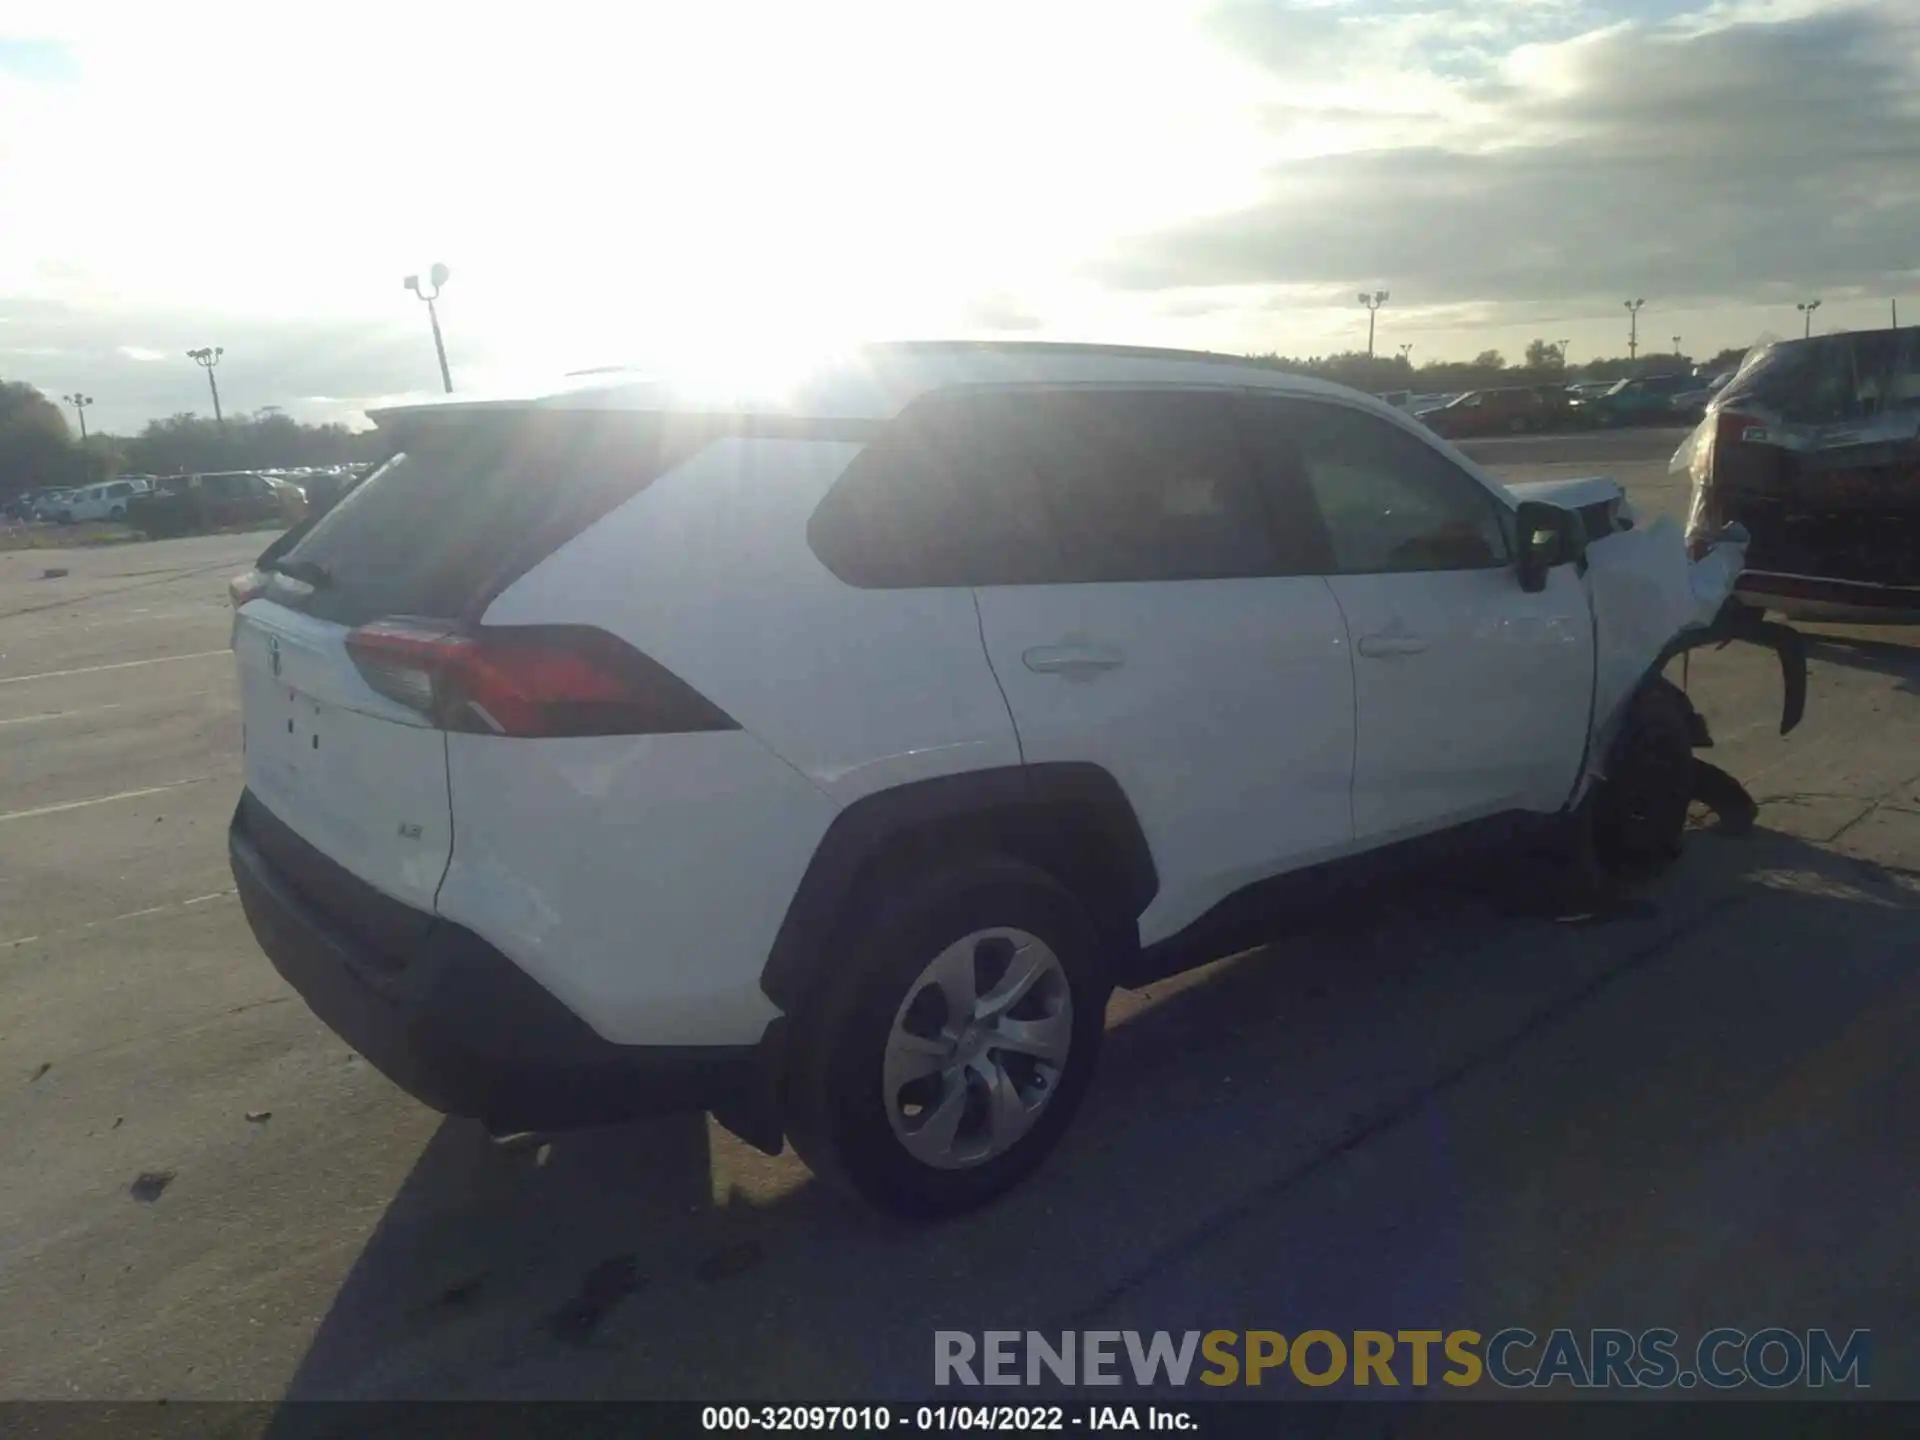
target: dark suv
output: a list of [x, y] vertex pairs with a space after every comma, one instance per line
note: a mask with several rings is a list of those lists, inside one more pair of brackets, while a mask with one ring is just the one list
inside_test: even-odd
[[1688, 537], [1699, 545], [1726, 521], [1739, 521], [1752, 535], [1739, 592], [1751, 602], [1798, 619], [1911, 623], [1920, 618], [1920, 326], [1790, 340], [1756, 349], [1710, 404], [1705, 418], [1676, 454], [1672, 469], [1689, 472], [1693, 488]]
[[201, 533], [236, 525], [292, 524], [297, 517], [291, 513], [278, 485], [255, 472], [217, 472], [159, 480], [150, 494], [135, 497], [129, 502], [128, 523], [155, 538]]

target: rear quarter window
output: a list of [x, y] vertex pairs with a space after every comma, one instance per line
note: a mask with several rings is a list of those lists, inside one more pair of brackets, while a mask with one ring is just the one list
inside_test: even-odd
[[519, 414], [487, 416], [446, 416], [402, 424], [393, 437], [399, 450], [275, 558], [276, 563], [298, 563], [325, 577], [304, 604], [309, 613], [352, 626], [392, 614], [454, 619], [469, 615], [518, 575], [702, 447], [713, 432], [703, 425], [650, 415]]

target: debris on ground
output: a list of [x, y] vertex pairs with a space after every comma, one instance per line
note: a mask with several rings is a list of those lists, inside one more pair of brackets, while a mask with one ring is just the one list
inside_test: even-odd
[[41, 1062], [30, 1077], [29, 1084], [35, 1083], [47, 1074], [52, 1069], [51, 1062]]
[[1696, 757], [1693, 764], [1692, 799], [1714, 812], [1721, 833], [1732, 835], [1743, 834], [1750, 830], [1759, 813], [1757, 803], [1739, 780], [1717, 766]]
[[479, 1295], [489, 1277], [486, 1271], [449, 1284], [439, 1295], [437, 1305], [447, 1308], [464, 1308], [472, 1303]]
[[271, 1110], [253, 1110], [246, 1112], [245, 1118], [248, 1122], [257, 1124], [265, 1122], [271, 1118]]
[[765, 1259], [763, 1247], [757, 1242], [748, 1240], [725, 1248], [709, 1256], [699, 1264], [696, 1274], [703, 1281], [712, 1283], [732, 1278], [758, 1266]]
[[564, 1343], [581, 1346], [588, 1344], [603, 1321], [619, 1304], [642, 1288], [644, 1283], [633, 1255], [619, 1255], [602, 1260], [587, 1272], [576, 1295], [547, 1319], [546, 1329], [554, 1338]]
[[64, 578], [70, 574], [69, 569], [65, 567], [48, 567], [43, 570], [41, 578], [46, 579]]
[[156, 1202], [176, 1177], [172, 1170], [143, 1171], [132, 1183], [128, 1192], [135, 1200], [147, 1203]]

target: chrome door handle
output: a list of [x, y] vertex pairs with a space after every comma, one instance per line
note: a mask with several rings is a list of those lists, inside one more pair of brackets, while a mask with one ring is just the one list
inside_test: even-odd
[[1427, 641], [1421, 638], [1403, 635], [1374, 635], [1362, 637], [1358, 642], [1358, 650], [1361, 655], [1373, 658], [1380, 658], [1418, 654], [1427, 650]]
[[1094, 645], [1060, 645], [1030, 648], [1023, 653], [1023, 662], [1030, 671], [1041, 674], [1058, 674], [1070, 679], [1089, 679], [1101, 672], [1117, 668], [1125, 662], [1123, 653], [1111, 647]]

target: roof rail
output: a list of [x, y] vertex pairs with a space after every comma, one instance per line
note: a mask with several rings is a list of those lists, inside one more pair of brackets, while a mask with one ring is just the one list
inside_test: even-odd
[[1200, 350], [1091, 342], [1017, 340], [958, 339], [954, 340], [903, 340], [870, 342], [856, 348], [866, 351], [882, 350], [915, 353], [978, 352], [1109, 356], [1107, 357], [1195, 361], [1268, 368], [1263, 361], [1250, 356]]

